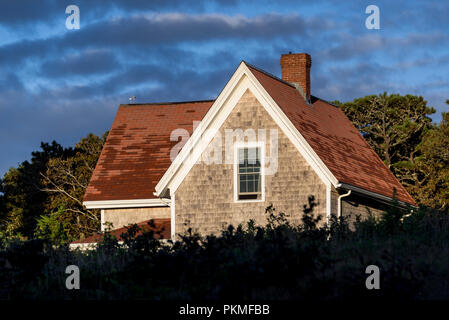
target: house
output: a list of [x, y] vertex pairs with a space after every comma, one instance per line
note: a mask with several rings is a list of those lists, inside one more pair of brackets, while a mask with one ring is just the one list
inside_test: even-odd
[[84, 205], [90, 209], [101, 209], [102, 224], [108, 222], [113, 224], [113, 229], [119, 229], [129, 224], [150, 220], [166, 223], [171, 238], [183, 233], [189, 228], [201, 234], [218, 233], [224, 225], [244, 223], [253, 218], [258, 223], [265, 223], [265, 208], [271, 204], [279, 211], [286, 212], [293, 223], [300, 223], [304, 205], [308, 204], [308, 196], [313, 195], [317, 204], [314, 213], [329, 219], [331, 214], [347, 216], [378, 214], [396, 198], [400, 207], [416, 206], [415, 202], [339, 108], [311, 94], [310, 73], [312, 62], [310, 55], [303, 53], [281, 55], [282, 80], [243, 61], [215, 100], [120, 105], [108, 137], [84, 197]]

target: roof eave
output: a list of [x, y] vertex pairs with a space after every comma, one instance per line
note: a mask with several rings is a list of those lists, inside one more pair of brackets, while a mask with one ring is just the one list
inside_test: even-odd
[[142, 199], [120, 200], [112, 200], [90, 201], [84, 201], [83, 204], [87, 209], [110, 209], [119, 208], [154, 207], [169, 207], [170, 203], [159, 198], [155, 199]]
[[365, 189], [352, 185], [345, 183], [338, 183], [337, 188], [343, 188], [341, 189], [351, 190], [355, 192], [384, 202], [390, 204], [392, 204], [392, 202], [396, 201], [400, 207], [405, 208], [411, 207], [415, 209], [419, 207], [415, 205], [407, 202], [396, 199], [392, 197], [387, 196], [374, 192]]

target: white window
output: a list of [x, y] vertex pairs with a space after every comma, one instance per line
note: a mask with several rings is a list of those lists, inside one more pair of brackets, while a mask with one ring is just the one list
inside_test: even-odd
[[264, 148], [262, 143], [243, 143], [239, 144], [236, 144], [234, 152], [235, 152], [234, 177], [234, 197], [235, 201], [264, 201]]

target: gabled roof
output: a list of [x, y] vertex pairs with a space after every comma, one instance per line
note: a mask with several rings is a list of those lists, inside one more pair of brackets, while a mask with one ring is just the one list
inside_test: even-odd
[[[176, 166], [182, 165], [183, 159], [170, 163], [170, 149], [178, 142], [170, 142], [170, 132], [177, 128], [184, 128], [192, 134], [192, 122], [204, 118], [212, 119], [216, 116], [210, 112], [227, 96], [222, 92], [216, 101], [194, 102], [173, 104], [143, 105], [129, 105], [120, 107], [83, 201], [142, 199], [154, 198], [155, 186], [178, 172]], [[307, 104], [300, 92], [293, 85], [243, 62], [238, 69], [250, 74], [271, 98], [287, 119], [312, 151], [312, 157], [321, 164], [332, 179], [332, 183], [336, 186], [336, 182], [356, 187], [375, 194], [391, 198], [395, 189], [397, 200], [415, 205], [415, 202], [340, 109], [320, 99], [313, 97], [311, 104]], [[237, 83], [236, 72], [223, 90], [230, 92], [226, 87], [232, 88]], [[191, 138], [186, 147], [196, 143]], [[185, 154], [189, 152], [186, 148]]]
[[153, 194], [155, 186], [170, 165], [170, 149], [179, 142], [170, 140], [170, 135], [173, 130], [182, 128], [192, 134], [194, 121], [200, 121], [214, 101], [199, 101], [194, 102], [128, 105], [120, 105], [112, 126], [85, 194], [84, 201], [124, 200], [139, 199], [150, 199], [155, 198]]

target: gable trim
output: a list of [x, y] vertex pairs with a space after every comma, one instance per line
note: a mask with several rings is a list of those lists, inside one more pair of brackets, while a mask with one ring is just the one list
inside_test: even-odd
[[314, 170], [326, 185], [331, 184], [335, 187], [339, 182], [318, 156], [305, 139], [252, 73], [245, 63], [241, 62], [239, 66], [223, 90], [213, 104], [189, 139], [156, 186], [156, 194], [160, 196], [166, 193], [168, 188], [171, 193], [175, 192], [193, 166], [199, 159], [209, 143], [221, 127], [240, 99], [243, 94], [249, 89], [252, 93], [294, 145], [307, 162]]

